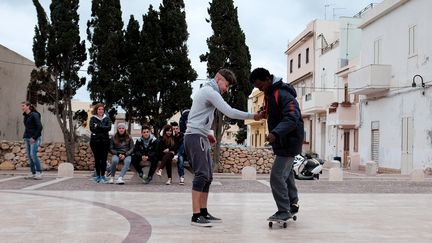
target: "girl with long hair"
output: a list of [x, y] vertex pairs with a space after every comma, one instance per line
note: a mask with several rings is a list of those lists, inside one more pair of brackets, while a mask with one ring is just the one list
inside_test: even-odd
[[170, 185], [172, 181], [172, 161], [175, 154], [176, 149], [176, 145], [173, 136], [172, 126], [170, 125], [165, 125], [163, 128], [162, 138], [160, 139], [158, 147], [159, 155], [159, 157], [161, 161], [161, 163], [156, 173], [159, 177], [160, 175], [161, 177], [163, 168], [166, 167], [167, 174], [168, 178], [166, 185]]

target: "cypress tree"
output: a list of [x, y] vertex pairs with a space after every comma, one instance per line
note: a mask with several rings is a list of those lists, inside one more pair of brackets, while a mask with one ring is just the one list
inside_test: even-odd
[[159, 99], [160, 94], [159, 93], [162, 77], [163, 77], [162, 64], [163, 55], [161, 30], [159, 17], [159, 13], [150, 4], [147, 14], [143, 16], [143, 26], [141, 32], [141, 44], [139, 50], [139, 54], [143, 72], [141, 79], [141, 83], [135, 88], [142, 92], [138, 94], [139, 99], [136, 100], [137, 116], [141, 124], [146, 123], [153, 126], [157, 129], [162, 122], [159, 118], [159, 113], [161, 106]]
[[140, 59], [139, 50], [141, 42], [141, 39], [138, 21], [131, 14], [124, 37], [124, 44], [122, 52], [122, 63], [124, 71], [120, 89], [118, 90], [120, 97], [119, 104], [125, 110], [127, 115], [126, 120], [129, 124], [128, 128], [129, 134], [131, 130], [131, 124], [134, 117], [136, 117], [136, 100], [140, 98], [141, 91], [139, 88], [141, 81], [143, 69], [141, 60]]
[[91, 80], [88, 85], [91, 99], [98, 101], [104, 102], [107, 107], [111, 107], [119, 102], [120, 98], [119, 91], [122, 86], [120, 83], [123, 70], [121, 64], [123, 40], [123, 25], [121, 8], [120, 4], [120, 0], [92, 0], [92, 11], [91, 18], [87, 23], [87, 32], [88, 40], [91, 44], [89, 49], [90, 59], [87, 73], [91, 75]]
[[[164, 75], [160, 87], [160, 100], [162, 104], [159, 116], [161, 121], [165, 121], [171, 117], [177, 112], [183, 109], [191, 106], [192, 101], [190, 97], [192, 92], [191, 84], [197, 77], [195, 70], [191, 67], [191, 63], [188, 57], [187, 39], [189, 35], [187, 28], [185, 9], [185, 5], [183, 0], [164, 0], [160, 7], [160, 22], [162, 39], [163, 59], [162, 70]], [[159, 124], [160, 126], [165, 124]]]
[[35, 36], [33, 40], [33, 51], [35, 62], [37, 69], [32, 70], [31, 79], [28, 88], [28, 98], [31, 102], [35, 102], [47, 105], [50, 111], [55, 114], [58, 122], [63, 134], [68, 162], [74, 163], [74, 146], [77, 138], [73, 121], [73, 117], [71, 101], [77, 90], [85, 84], [85, 78], [78, 77], [78, 72], [86, 59], [85, 42], [80, 40], [79, 29], [79, 16], [77, 12], [79, 5], [79, 0], [52, 0], [50, 7], [51, 12], [49, 21], [45, 11], [38, 0], [33, 0], [37, 12], [38, 20], [38, 24], [35, 28]]
[[[207, 74], [212, 78], [220, 68], [227, 68], [233, 71], [237, 78], [237, 85], [231, 88], [224, 98], [235, 108], [245, 111], [247, 110], [247, 99], [252, 89], [252, 87], [248, 80], [250, 73], [251, 66], [249, 49], [245, 42], [245, 36], [239, 24], [237, 12], [237, 7], [234, 7], [233, 0], [212, 0], [208, 9], [210, 19], [206, 22], [211, 22], [211, 26], [214, 34], [207, 39], [207, 43], [209, 51], [200, 56], [201, 62], [207, 62]], [[216, 113], [214, 126], [215, 135], [218, 142], [214, 156], [215, 163], [219, 162], [220, 146], [220, 142], [224, 131], [223, 124], [228, 122], [219, 111]], [[236, 121], [240, 128], [244, 127], [244, 121]]]

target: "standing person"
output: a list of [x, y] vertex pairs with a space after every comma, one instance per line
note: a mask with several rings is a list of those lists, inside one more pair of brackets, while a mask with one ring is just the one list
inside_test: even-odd
[[275, 214], [269, 217], [269, 220], [286, 220], [292, 217], [292, 214], [298, 213], [298, 194], [294, 179], [293, 167], [294, 157], [301, 153], [304, 136], [304, 127], [299, 105], [296, 99], [297, 94], [295, 90], [292, 86], [282, 82], [282, 78], [276, 77], [270, 74], [269, 71], [263, 68], [258, 68], [252, 71], [249, 79], [253, 86], [264, 92], [265, 98], [264, 110], [262, 115], [267, 117], [268, 129], [269, 133], [267, 139], [271, 146], [276, 157], [273, 163], [270, 179], [270, 183], [273, 196], [277, 206], [278, 210]]
[[[155, 172], [158, 164], [157, 149], [157, 141], [156, 137], [152, 134], [148, 125], [143, 125], [141, 131], [142, 137], [137, 140], [134, 149], [132, 159], [132, 163], [140, 178], [143, 180], [144, 184], [150, 183]], [[150, 162], [150, 167], [148, 175], [145, 179], [144, 174], [142, 169], [141, 162]]]
[[108, 182], [109, 184], [113, 184], [116, 171], [117, 164], [123, 160], [124, 164], [119, 176], [116, 181], [116, 184], [125, 184], [123, 179], [125, 175], [129, 168], [131, 161], [131, 157], [134, 147], [134, 143], [132, 138], [126, 130], [126, 127], [124, 123], [119, 123], [117, 126], [117, 130], [116, 134], [112, 137], [110, 145], [110, 151], [112, 155], [111, 164], [111, 169], [110, 178]]
[[184, 139], [184, 134], [180, 131], [179, 124], [176, 122], [171, 122], [170, 125], [172, 126], [173, 132], [173, 137], [176, 145], [177, 151], [177, 166], [179, 178], [179, 183], [180, 185], [184, 185], [184, 152], [185, 154], [183, 141]]
[[39, 112], [28, 102], [22, 102], [21, 106], [21, 110], [23, 111], [25, 131], [23, 136], [24, 142], [26, 148], [31, 174], [25, 178], [28, 179], [34, 179], [38, 180], [42, 179], [42, 171], [40, 161], [37, 155], [38, 149], [40, 145], [41, 141], [41, 133], [43, 128], [41, 122], [41, 116]]
[[172, 161], [174, 157], [175, 153], [176, 149], [177, 150], [175, 141], [173, 137], [173, 133], [172, 126], [170, 125], [165, 125], [163, 128], [162, 138], [160, 138], [158, 145], [158, 153], [159, 159], [161, 163], [156, 172], [157, 175], [160, 176], [162, 175], [162, 171], [165, 166], [166, 168], [168, 179], [165, 185], [170, 185], [172, 181]]
[[221, 219], [214, 217], [208, 212], [207, 205], [208, 195], [213, 176], [212, 160], [210, 154], [210, 146], [215, 144], [216, 140], [210, 129], [213, 123], [214, 115], [216, 109], [220, 111], [227, 116], [234, 119], [260, 119], [260, 114], [252, 114], [235, 109], [229, 106], [222, 97], [221, 95], [227, 91], [230, 85], [236, 84], [236, 78], [233, 72], [227, 69], [220, 69], [213, 79], [205, 84], [195, 95], [188, 118], [187, 128], [184, 138], [184, 146], [191, 166], [194, 172], [192, 191], [192, 206], [193, 214], [191, 220], [191, 225], [202, 226], [212, 226], [212, 222], [221, 222]]
[[93, 152], [95, 161], [96, 176], [95, 181], [98, 183], [108, 183], [105, 177], [105, 173], [107, 164], [107, 158], [110, 145], [109, 133], [112, 124], [110, 118], [106, 115], [105, 111], [104, 104], [98, 102], [94, 107], [92, 113], [93, 114], [90, 120], [90, 132], [91, 130], [90, 146]]

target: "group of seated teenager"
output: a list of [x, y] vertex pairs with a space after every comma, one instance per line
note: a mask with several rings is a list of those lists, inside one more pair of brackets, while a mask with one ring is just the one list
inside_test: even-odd
[[[125, 184], [124, 177], [129, 168], [131, 163], [144, 183], [147, 184], [151, 182], [154, 174], [161, 176], [164, 168], [166, 168], [168, 179], [165, 184], [169, 186], [172, 182], [172, 161], [177, 154], [177, 165], [179, 177], [179, 184], [184, 186], [184, 156], [183, 133], [181, 133], [177, 122], [172, 122], [168, 125], [165, 125], [162, 130], [162, 136], [158, 139], [152, 134], [151, 129], [148, 125], [143, 125], [141, 129], [141, 137], [137, 140], [135, 144], [132, 138], [126, 130], [125, 124], [121, 123], [117, 125], [117, 130], [115, 134], [111, 139], [110, 146], [110, 150], [112, 157], [111, 165], [109, 170], [110, 176], [107, 183]], [[123, 162], [123, 166], [117, 179], [115, 180], [116, 169], [119, 162]], [[149, 163], [150, 167], [148, 174], [144, 176], [143, 167]]]

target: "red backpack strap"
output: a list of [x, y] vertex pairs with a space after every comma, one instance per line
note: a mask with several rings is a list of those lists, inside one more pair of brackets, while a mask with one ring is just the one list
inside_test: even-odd
[[277, 106], [278, 104], [278, 99], [279, 93], [277, 88], [275, 91], [274, 89], [274, 95], [276, 103]]

